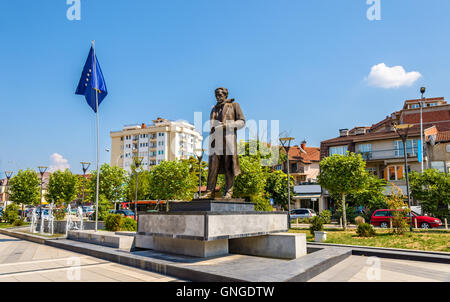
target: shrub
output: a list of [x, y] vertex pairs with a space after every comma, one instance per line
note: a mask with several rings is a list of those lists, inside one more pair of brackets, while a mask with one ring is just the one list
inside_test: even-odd
[[392, 218], [392, 224], [394, 233], [400, 234], [400, 235], [408, 231], [410, 219], [403, 218], [408, 214], [409, 210], [406, 203], [403, 200], [403, 195], [401, 191], [398, 187], [393, 187], [392, 190], [391, 195], [388, 197], [387, 202], [389, 209], [393, 210], [392, 213], [393, 217]]
[[22, 226], [26, 223], [25, 222], [23, 219], [19, 218], [17, 219], [13, 222], [13, 226]]
[[109, 231], [115, 232], [120, 230], [121, 225], [123, 216], [119, 214], [107, 214], [105, 220], [105, 229]]
[[324, 210], [320, 212], [318, 216], [323, 219], [324, 223], [328, 224], [329, 223], [331, 222], [331, 215], [332, 217], [331, 211], [327, 210]]
[[321, 217], [317, 216], [315, 216], [310, 220], [311, 222], [311, 224], [309, 229], [311, 234], [314, 236], [314, 232], [317, 231], [323, 231], [323, 227], [324, 221]]
[[65, 212], [65, 208], [54, 208], [53, 211], [53, 216], [54, 216], [56, 220], [64, 220], [66, 214]]
[[128, 218], [123, 218], [121, 222], [120, 229], [122, 231], [136, 231], [137, 229], [137, 223], [134, 219]]
[[300, 223], [310, 224], [311, 221], [310, 218], [300, 218], [299, 220], [299, 224]]
[[356, 232], [359, 237], [371, 237], [375, 236], [375, 231], [370, 223], [362, 223], [360, 224], [359, 224]]
[[364, 217], [360, 216], [358, 216], [355, 218], [355, 222], [358, 226], [365, 223], [365, 221]]
[[9, 204], [4, 211], [3, 218], [6, 222], [10, 224], [14, 223], [18, 218], [19, 220], [18, 209], [19, 209], [17, 205], [13, 203]]

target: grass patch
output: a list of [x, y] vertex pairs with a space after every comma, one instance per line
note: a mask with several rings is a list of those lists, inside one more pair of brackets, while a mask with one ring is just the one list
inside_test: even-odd
[[16, 232], [24, 233], [37, 236], [49, 238], [57, 238], [65, 236], [65, 234], [55, 234], [51, 235], [47, 234], [42, 234], [38, 232], [36, 233], [31, 233], [30, 231], [24, 230], [20, 230], [22, 231], [18, 231]]
[[[402, 235], [393, 234], [390, 230], [384, 230], [376, 229], [376, 236], [372, 237], [358, 237], [355, 230], [347, 230], [347, 231], [332, 229], [325, 229], [327, 232], [327, 238], [326, 243], [353, 245], [392, 248], [396, 248], [418, 250], [435, 251], [450, 252], [450, 231], [446, 230], [419, 230], [412, 232], [408, 232]], [[310, 234], [308, 229], [292, 229], [288, 232], [295, 233], [305, 233], [306, 235], [307, 241], [314, 241], [314, 237]]]
[[[17, 227], [17, 226], [12, 225], [14, 224], [9, 224], [5, 222], [1, 222], [0, 225], [0, 229], [10, 228]], [[31, 224], [26, 222], [22, 227], [23, 227], [28, 225]]]

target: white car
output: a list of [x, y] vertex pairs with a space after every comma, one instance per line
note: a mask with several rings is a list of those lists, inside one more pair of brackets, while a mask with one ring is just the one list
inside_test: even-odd
[[311, 218], [318, 215], [316, 213], [313, 209], [301, 208], [299, 209], [295, 209], [291, 210], [290, 214], [290, 218], [293, 219], [299, 218], [300, 219], [307, 218]]

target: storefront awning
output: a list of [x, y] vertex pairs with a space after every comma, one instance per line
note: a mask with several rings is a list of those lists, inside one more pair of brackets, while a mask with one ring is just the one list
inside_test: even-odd
[[295, 199], [299, 199], [301, 200], [306, 199], [311, 199], [316, 198], [314, 199], [318, 199], [322, 196], [319, 194], [313, 194], [311, 195], [296, 195], [291, 198]]

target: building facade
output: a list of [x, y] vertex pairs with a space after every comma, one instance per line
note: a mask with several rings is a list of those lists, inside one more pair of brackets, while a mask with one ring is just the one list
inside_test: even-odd
[[142, 157], [142, 165], [143, 169], [148, 169], [152, 166], [159, 164], [162, 161], [167, 161], [185, 159], [195, 155], [194, 150], [202, 148], [202, 135], [197, 131], [193, 125], [186, 122], [180, 122], [170, 121], [166, 119], [158, 118], [149, 126], [143, 123], [140, 125], [130, 125], [126, 126], [120, 131], [114, 131], [110, 132], [111, 140], [111, 165], [124, 168], [126, 171], [131, 172], [131, 166], [135, 157]]
[[[293, 203], [290, 208], [309, 208], [317, 211], [320, 210], [321, 189], [317, 182], [317, 178], [320, 171], [319, 163], [320, 159], [320, 148], [316, 147], [306, 147], [306, 141], [303, 141], [300, 146], [294, 146], [289, 149], [289, 161], [290, 167], [289, 171], [294, 180], [294, 189], [293, 187], [294, 194], [292, 197]], [[275, 170], [281, 170], [287, 174], [287, 170], [286, 161], [282, 164], [275, 166]]]
[[[450, 128], [450, 105], [442, 98], [436, 98], [409, 100], [405, 101], [403, 108], [399, 111], [393, 113], [381, 121], [369, 127], [356, 127], [352, 129], [340, 129], [338, 137], [321, 142], [321, 159], [334, 154], [346, 154], [347, 151], [361, 154], [366, 163], [366, 169], [372, 174], [379, 178], [383, 178], [389, 183], [385, 190], [386, 195], [390, 193], [393, 185], [399, 186], [406, 195], [406, 186], [404, 166], [404, 152], [403, 143], [394, 128], [394, 124], [409, 124], [408, 136], [406, 141], [407, 165], [408, 172], [413, 171], [421, 172], [420, 151], [421, 134], [420, 115], [420, 104], [423, 100], [422, 115], [422, 128], [424, 132], [423, 157], [424, 169], [434, 168], [438, 165], [443, 167], [442, 172], [449, 165], [447, 152], [438, 151], [435, 147], [442, 143], [432, 145], [433, 140], [432, 133], [435, 133], [435, 144], [443, 135], [436, 137], [437, 133], [443, 133]], [[329, 199], [325, 205], [326, 209], [331, 206]], [[445, 145], [439, 149], [446, 149]]]

